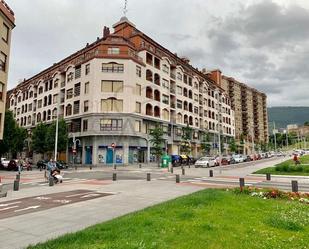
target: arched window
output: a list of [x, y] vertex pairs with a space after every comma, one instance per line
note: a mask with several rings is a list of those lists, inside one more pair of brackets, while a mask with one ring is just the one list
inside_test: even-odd
[[51, 118], [51, 110], [48, 110], [47, 113], [47, 120], [50, 120]]
[[193, 98], [192, 95], [192, 90], [189, 90], [189, 98], [192, 99]]
[[167, 109], [163, 109], [163, 119], [165, 120], [169, 120], [169, 111]]
[[153, 99], [153, 91], [151, 87], [146, 87], [146, 97], [152, 99]]
[[43, 111], [43, 121], [46, 121], [46, 111]]
[[177, 115], [177, 123], [180, 123], [181, 125], [182, 121], [182, 115], [183, 114], [179, 113]]
[[154, 117], [160, 118], [161, 114], [160, 116], [160, 108], [157, 106], [155, 106], [154, 109]]
[[189, 125], [193, 125], [193, 117], [191, 116], [189, 116]]
[[198, 118], [195, 118], [195, 126], [198, 127], [199, 125], [199, 123]]
[[209, 130], [212, 130], [212, 123], [210, 121], [208, 125]]
[[159, 90], [155, 90], [154, 93], [154, 100], [159, 101], [159, 103], [161, 98], [160, 97], [160, 91]]
[[183, 95], [186, 97], [188, 97], [188, 92], [187, 88], [183, 88]]
[[147, 105], [146, 103], [146, 115], [151, 116], [153, 116], [153, 109], [152, 105], [148, 103]]
[[31, 116], [29, 114], [28, 119], [28, 125], [32, 124], [31, 123]]
[[184, 115], [184, 123], [187, 124], [188, 124], [188, 116], [186, 115]]
[[159, 74], [155, 73], [154, 76], [154, 83], [159, 86], [160, 86], [160, 78]]
[[54, 108], [52, 112], [52, 119], [56, 119], [57, 117], [57, 108]]
[[37, 123], [41, 122], [41, 113], [38, 113], [37, 116]]
[[184, 110], [188, 111], [188, 102], [186, 101], [184, 101]]
[[48, 98], [48, 105], [51, 105], [52, 103], [52, 95], [49, 95]]
[[146, 80], [152, 82], [153, 82], [153, 74], [151, 70], [147, 69], [146, 72]]
[[193, 112], [193, 107], [192, 103], [189, 103], [189, 112]]

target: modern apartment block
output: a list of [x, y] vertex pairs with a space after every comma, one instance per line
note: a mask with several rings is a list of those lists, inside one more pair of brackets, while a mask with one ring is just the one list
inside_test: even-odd
[[[138, 161], [145, 162], [151, 159], [151, 145], [149, 141], [149, 133], [158, 121], [165, 132], [166, 148], [169, 154], [181, 154], [182, 128], [188, 125], [193, 129], [192, 141], [193, 155], [198, 156], [202, 154], [200, 143], [202, 134], [206, 131], [211, 134], [211, 142], [216, 146], [218, 134], [220, 129], [223, 142], [227, 144], [229, 139], [235, 136], [234, 114], [228, 94], [209, 77], [190, 65], [188, 59], [179, 57], [162, 46], [140, 31], [124, 16], [120, 21], [113, 25], [114, 32], [110, 33], [109, 28], [104, 27], [103, 36], [91, 44], [87, 44], [84, 48], [16, 86], [9, 94], [9, 109], [13, 111], [18, 124], [30, 130], [40, 122], [52, 122], [56, 117], [59, 109], [59, 115], [65, 119], [69, 127], [70, 137], [74, 136], [80, 140], [77, 150], [77, 158], [80, 163], [91, 164], [106, 164], [114, 162], [127, 164]], [[112, 142], [116, 144], [115, 156], [110, 146]], [[72, 156], [71, 145], [68, 149], [69, 161]]]
[[235, 137], [238, 142], [243, 139], [245, 140], [244, 149], [244, 153], [251, 153], [253, 144], [267, 144], [269, 139], [268, 132], [267, 98], [265, 94], [258, 91], [257, 90], [237, 81], [233, 78], [224, 76], [222, 76], [221, 82], [221, 86], [228, 94], [231, 102], [231, 106], [235, 113]]
[[4, 125], [4, 119], [6, 104], [6, 97], [8, 74], [9, 56], [10, 52], [11, 38], [11, 32], [15, 25], [15, 20], [14, 13], [6, 3], [2, 0], [0, 3], [0, 26], [1, 30], [0, 51], [0, 140], [3, 139]]

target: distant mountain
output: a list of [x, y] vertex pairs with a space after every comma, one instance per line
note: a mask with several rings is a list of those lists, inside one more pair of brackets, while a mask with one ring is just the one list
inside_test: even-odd
[[274, 121], [276, 125], [276, 128], [285, 128], [289, 124], [294, 124], [303, 125], [305, 121], [309, 121], [309, 107], [271, 107], [269, 108], [268, 109], [268, 117], [270, 125], [272, 125]]

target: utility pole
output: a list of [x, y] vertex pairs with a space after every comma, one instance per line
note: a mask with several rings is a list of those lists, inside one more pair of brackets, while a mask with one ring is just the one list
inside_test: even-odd
[[288, 151], [288, 131], [286, 129], [286, 145]]
[[273, 122], [274, 128], [273, 130], [274, 138], [275, 152], [277, 151], [277, 147], [276, 136], [275, 123], [276, 122]]

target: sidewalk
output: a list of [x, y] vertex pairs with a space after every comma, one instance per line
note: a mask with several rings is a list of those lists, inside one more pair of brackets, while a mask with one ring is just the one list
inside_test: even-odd
[[75, 190], [92, 190], [101, 193], [108, 193], [112, 195], [57, 207], [4, 219], [0, 219], [0, 241], [1, 249], [8, 249], [23, 248], [30, 244], [34, 244], [45, 241], [70, 232], [74, 232], [95, 224], [115, 218], [180, 196], [189, 194], [204, 188], [196, 186], [187, 186], [166, 181], [155, 181], [147, 182], [143, 180], [135, 181], [123, 181], [119, 182], [105, 181], [101, 181], [85, 184], [85, 183], [62, 185], [56, 185], [52, 187], [29, 188], [16, 192], [9, 191], [7, 198], [1, 198], [0, 205], [5, 201], [17, 201], [17, 199]]

